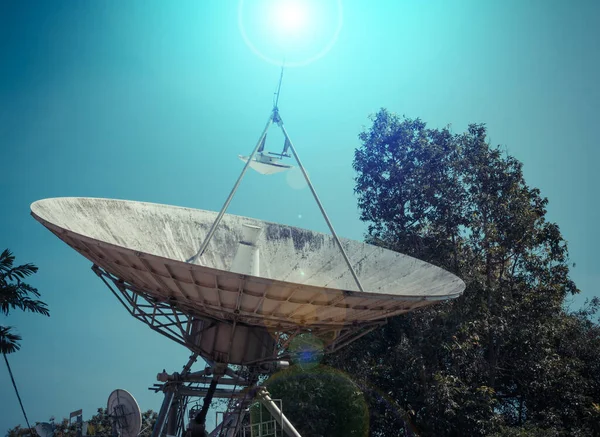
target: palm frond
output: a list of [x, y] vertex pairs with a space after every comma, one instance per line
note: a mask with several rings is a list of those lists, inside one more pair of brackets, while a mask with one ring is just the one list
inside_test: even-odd
[[9, 280], [13, 280], [22, 279], [38, 271], [38, 267], [30, 263], [29, 263], [9, 269], [5, 274], [5, 275]]
[[16, 302], [20, 301], [21, 295], [20, 297], [19, 289], [16, 285], [12, 284], [2, 284], [0, 287], [0, 310], [3, 314], [8, 315], [10, 308], [16, 308]]
[[11, 309], [19, 309], [49, 316], [49, 311], [46, 304], [40, 300], [34, 298], [41, 296], [36, 288], [22, 281], [22, 279], [36, 272], [39, 269], [34, 265], [29, 263], [17, 267], [13, 267], [14, 256], [8, 250], [4, 250], [0, 256], [0, 313], [8, 315]]
[[29, 294], [40, 296], [36, 289], [26, 284], [22, 283], [18, 285], [14, 284], [8, 284], [5, 286], [0, 288], [0, 312], [7, 316], [11, 309], [19, 309], [49, 316], [49, 311], [46, 304], [42, 301], [32, 299]]
[[11, 250], [5, 249], [0, 255], [0, 272], [5, 272], [11, 269], [15, 258], [10, 251]]
[[21, 348], [19, 343], [22, 339], [20, 335], [11, 332], [11, 327], [0, 326], [0, 353], [4, 354], [8, 354], [16, 352]]
[[40, 294], [37, 289], [28, 284], [24, 283], [18, 283], [18, 285], [21, 291], [24, 295], [32, 294], [39, 298]]
[[33, 300], [28, 297], [24, 297], [20, 301], [19, 300], [15, 306], [24, 311], [28, 311], [48, 316], [50, 315], [46, 304], [39, 300]]

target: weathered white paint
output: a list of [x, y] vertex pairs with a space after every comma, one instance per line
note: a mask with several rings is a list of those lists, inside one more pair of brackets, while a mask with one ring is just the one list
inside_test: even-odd
[[[217, 214], [213, 212], [156, 204], [109, 199], [81, 198], [54, 198], [37, 201], [31, 205], [32, 215], [60, 238], [100, 267], [161, 300], [170, 299], [187, 313], [227, 319], [238, 309], [238, 318], [246, 323], [271, 326], [317, 325], [338, 325], [375, 320], [402, 313], [430, 303], [459, 296], [466, 287], [461, 279], [440, 268], [405, 255], [363, 243], [342, 239], [342, 244], [366, 292], [359, 292], [332, 236], [289, 226], [226, 214], [197, 266], [184, 261], [196, 253]], [[256, 243], [260, 250], [260, 277], [229, 272], [243, 232], [243, 224], [263, 228]], [[242, 290], [241, 304], [237, 298]]]
[[260, 254], [259, 249], [256, 244], [259, 236], [262, 230], [260, 227], [244, 224], [242, 227], [243, 236], [239, 243], [236, 253], [229, 271], [242, 274], [256, 276], [260, 276], [260, 264], [259, 260]]

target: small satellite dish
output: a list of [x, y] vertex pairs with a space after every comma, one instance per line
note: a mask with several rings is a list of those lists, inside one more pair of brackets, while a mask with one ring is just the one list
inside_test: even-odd
[[53, 437], [54, 433], [54, 428], [52, 424], [44, 422], [45, 423], [40, 423], [35, 426], [35, 429], [37, 433], [40, 437]]
[[108, 413], [111, 418], [113, 425], [113, 429], [115, 429], [120, 437], [137, 437], [141, 430], [142, 420], [141, 415], [141, 411], [135, 399], [130, 393], [125, 390], [120, 389], [116, 389], [109, 396], [107, 404]]
[[[259, 152], [254, 159], [250, 162], [250, 167], [260, 173], [265, 175], [278, 173], [293, 168], [293, 166], [281, 163], [281, 159], [278, 155], [270, 156], [268, 154]], [[243, 162], [247, 162], [249, 158], [246, 156], [238, 155]]]

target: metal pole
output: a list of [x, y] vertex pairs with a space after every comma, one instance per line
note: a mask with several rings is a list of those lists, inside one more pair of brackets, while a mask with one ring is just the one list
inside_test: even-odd
[[179, 423], [178, 412], [180, 408], [181, 395], [178, 392], [177, 395], [173, 397], [173, 400], [167, 414], [166, 429], [166, 437], [175, 437], [178, 433], [178, 427]]
[[[221, 422], [209, 435], [209, 437], [231, 437], [235, 436], [236, 430], [235, 428], [231, 428], [232, 423], [237, 420], [239, 413], [225, 413]], [[227, 431], [223, 432], [224, 429], [227, 429]]]
[[187, 364], [184, 366], [181, 375], [183, 376], [187, 375], [191, 369], [191, 366], [196, 362], [198, 355], [199, 354], [194, 352], [190, 357]]
[[276, 99], [274, 105], [274, 109], [276, 109], [278, 108], [278, 104], [281, 88], [284, 70], [284, 65], [282, 64], [280, 77], [278, 87], [276, 94]]
[[197, 254], [186, 261], [193, 263], [202, 256], [212, 238], [214, 233], [224, 214], [237, 190], [242, 180], [244, 175], [268, 131], [273, 119], [273, 113], [272, 113], [252, 153], [248, 159], [232, 190], [220, 211], [215, 221], [209, 231]]
[[173, 400], [174, 396], [174, 392], [168, 391], [166, 393], [157, 418], [151, 437], [160, 437], [162, 434], [169, 410]]
[[285, 433], [290, 437], [302, 437], [299, 433], [289, 421], [286, 417], [273, 401], [270, 397], [269, 393], [263, 388], [257, 392], [257, 397], [260, 403], [265, 406], [278, 423], [282, 428]]
[[360, 291], [365, 292], [356, 273], [350, 262], [348, 257], [330, 221], [308, 176], [302, 164], [294, 146], [282, 122], [279, 125], [286, 139], [289, 143], [289, 148], [291, 149], [294, 156], [315, 199], [328, 226], [334, 238], [351, 273]]
[[218, 378], [214, 377], [211, 382], [208, 390], [203, 402], [203, 406], [201, 410], [194, 419], [196, 423], [200, 424], [205, 427], [206, 418], [208, 411], [214, 395], [217, 388]]

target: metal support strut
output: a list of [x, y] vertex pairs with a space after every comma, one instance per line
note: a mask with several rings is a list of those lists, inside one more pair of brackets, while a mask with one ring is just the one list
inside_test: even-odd
[[205, 239], [197, 253], [194, 256], [187, 260], [187, 262], [194, 263], [202, 256], [214, 234], [218, 225], [219, 224], [239, 186], [252, 160], [263, 142], [270, 127], [273, 121], [273, 114], [271, 114], [265, 127], [252, 153], [243, 168], [242, 171], [229, 195], [219, 213], [215, 221], [211, 227]]
[[314, 188], [304, 167], [301, 162], [297, 152], [289, 137], [288, 133], [283, 125], [283, 121], [280, 121], [280, 127], [292, 152], [315, 199], [324, 218], [347, 265], [360, 291], [364, 292], [362, 285], [343, 247], [339, 238], [336, 233], [330, 220], [327, 215], [325, 210]]
[[261, 388], [257, 393], [257, 398], [260, 403], [266, 407], [269, 412], [281, 427], [285, 433], [289, 437], [302, 437], [299, 433], [287, 418], [272, 400], [269, 394], [265, 388]]
[[252, 153], [248, 158], [234, 186], [206, 236], [197, 253], [186, 261], [194, 264], [203, 255], [238, 188], [250, 164], [261, 147], [264, 143], [268, 130], [273, 123], [277, 123], [285, 137], [285, 148], [291, 149], [295, 159], [325, 220], [344, 259], [356, 283], [358, 288], [361, 292], [365, 291], [357, 275], [325, 210], [313, 186], [294, 146], [289, 137], [279, 113], [278, 104], [283, 76], [283, 66], [272, 112], [264, 129]]

